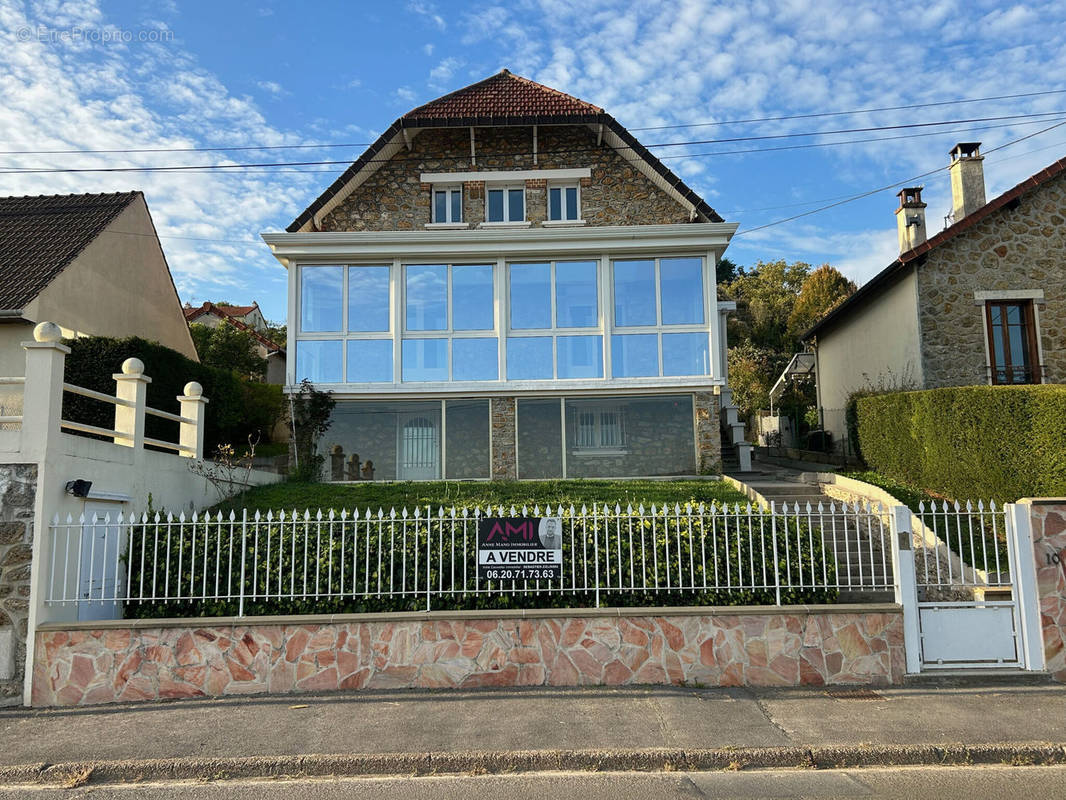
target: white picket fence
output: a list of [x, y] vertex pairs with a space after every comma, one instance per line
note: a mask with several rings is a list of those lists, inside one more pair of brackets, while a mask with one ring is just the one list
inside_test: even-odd
[[[244, 614], [247, 606], [276, 608], [298, 602], [300, 611], [312, 614], [314, 602], [406, 597], [411, 608], [453, 607], [476, 595], [573, 595], [576, 605], [616, 604], [623, 596], [638, 595], [652, 605], [722, 601], [779, 604], [831, 600], [839, 591], [892, 591], [893, 585], [887, 516], [881, 508], [854, 504], [786, 505], [768, 510], [750, 505], [674, 505], [669, 506], [509, 507], [296, 512], [171, 515], [149, 514], [53, 520], [46, 604], [92, 607], [115, 616], [134, 604], [183, 604], [186, 612], [203, 603], [231, 604], [231, 613]], [[481, 582], [477, 572], [477, 526], [482, 517], [562, 517], [563, 572], [558, 580]]]

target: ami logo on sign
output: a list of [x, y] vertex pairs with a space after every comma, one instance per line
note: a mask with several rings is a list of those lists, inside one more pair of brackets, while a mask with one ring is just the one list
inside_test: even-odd
[[493, 542], [510, 543], [517, 541], [531, 541], [537, 539], [537, 525], [540, 519], [527, 519], [513, 522], [509, 520], [496, 520], [484, 538], [485, 543]]

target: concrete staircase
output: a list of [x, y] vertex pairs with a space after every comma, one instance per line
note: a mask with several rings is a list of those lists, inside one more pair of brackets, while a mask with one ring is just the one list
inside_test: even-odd
[[[865, 520], [857, 530], [855, 517], [843, 510], [841, 502], [821, 493], [818, 485], [806, 483], [798, 479], [801, 473], [797, 470], [756, 462], [756, 469], [734, 477], [746, 485], [753, 500], [755, 492], [780, 511], [785, 503], [790, 513], [799, 504], [801, 522], [807, 522], [806, 506], [811, 505], [811, 519], [817, 531], [820, 526], [823, 531], [824, 548], [837, 554], [838, 580], [843, 584], [852, 583], [858, 587], [872, 581], [884, 585], [892, 583], [891, 562], [887, 528], [884, 534], [884, 550], [879, 529], [875, 527], [871, 538]], [[838, 603], [893, 602], [894, 592], [842, 588]], [[817, 510], [820, 502], [825, 512], [819, 517]], [[832, 504], [835, 513], [828, 513]]]

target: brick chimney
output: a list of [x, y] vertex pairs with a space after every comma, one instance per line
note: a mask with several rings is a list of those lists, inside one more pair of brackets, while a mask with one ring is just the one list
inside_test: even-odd
[[922, 201], [921, 197], [922, 187], [909, 187], [901, 190], [897, 195], [900, 199], [899, 206], [895, 212], [897, 220], [899, 248], [901, 254], [910, 250], [926, 241], [927, 235], [925, 211], [927, 204]]
[[953, 201], [952, 222], [957, 222], [986, 204], [983, 170], [983, 156], [979, 153], [980, 142], [970, 142], [968, 143], [958, 143], [951, 152], [951, 164], [949, 169]]

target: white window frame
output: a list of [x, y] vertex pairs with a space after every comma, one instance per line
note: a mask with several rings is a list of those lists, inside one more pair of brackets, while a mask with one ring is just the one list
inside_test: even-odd
[[[526, 196], [526, 188], [524, 183], [499, 183], [497, 184], [486, 184], [484, 197], [485, 209], [485, 222], [481, 223], [482, 227], [529, 226], [528, 215], [528, 200]], [[503, 220], [489, 221], [489, 194], [493, 191], [503, 191]], [[509, 192], [513, 190], [521, 190], [523, 202], [522, 218], [516, 220], [510, 218]]]
[[[628, 453], [628, 444], [626, 436], [625, 413], [623, 407], [619, 404], [599, 402], [586, 404], [582, 403], [574, 403], [575, 444], [572, 451], [576, 455], [615, 455]], [[584, 414], [592, 414], [592, 444], [583, 446], [579, 444], [581, 438], [582, 418]], [[603, 417], [608, 414], [614, 415], [615, 441], [604, 444], [604, 433], [605, 427]]]
[[[545, 226], [583, 225], [586, 224], [582, 217], [582, 196], [580, 182], [547, 182], [545, 201], [546, 207], [546, 217]], [[566, 206], [565, 195], [566, 189], [575, 189], [577, 198], [576, 207], [576, 217], [572, 218], [566, 217]], [[560, 191], [560, 209], [562, 216], [558, 219], [552, 219], [551, 214], [551, 193], [554, 189]]]
[[[463, 184], [447, 184], [443, 185], [433, 184], [430, 190], [431, 222], [428, 227], [467, 227], [464, 220], [463, 207], [465, 198]], [[438, 219], [436, 212], [436, 195], [443, 192], [446, 196], [445, 219]], [[459, 194], [459, 219], [454, 219], [452, 212], [452, 195], [455, 191]]]
[[[507, 313], [506, 339], [527, 338], [550, 338], [552, 343], [552, 376], [548, 378], [530, 379], [517, 379], [521, 381], [589, 380], [604, 381], [608, 374], [608, 364], [603, 350], [606, 339], [604, 334], [605, 314], [603, 306], [602, 294], [599, 290], [603, 280], [603, 264], [600, 258], [579, 258], [575, 257], [542, 261], [532, 260], [521, 260], [507, 261], [505, 267], [506, 279], [504, 297]], [[561, 327], [557, 325], [556, 272], [558, 264], [572, 262], [595, 263], [597, 279], [597, 322], [595, 326], [581, 327]], [[510, 326], [511, 306], [511, 266], [517, 264], [549, 264], [550, 318], [551, 326], [546, 328], [529, 328], [515, 329]], [[559, 337], [579, 336], [600, 336], [602, 376], [595, 378], [558, 378], [559, 367], [558, 342]], [[505, 354], [506, 341], [500, 345]], [[502, 361], [506, 369], [506, 358]], [[504, 374], [503, 379], [508, 380]]]

